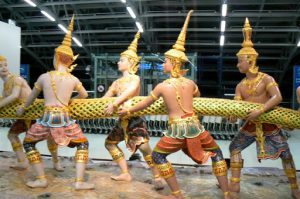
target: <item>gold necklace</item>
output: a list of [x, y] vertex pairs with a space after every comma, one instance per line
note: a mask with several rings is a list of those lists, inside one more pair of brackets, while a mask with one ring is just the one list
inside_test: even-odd
[[60, 81], [64, 80], [64, 79], [72, 77], [70, 76], [72, 75], [68, 72], [55, 71], [51, 71], [50, 73], [55, 75], [58, 76]]
[[132, 81], [135, 77], [136, 76], [131, 76], [131, 75], [129, 76], [121, 77], [121, 78], [117, 80], [116, 85], [116, 90], [119, 96], [126, 88], [128, 88], [126, 87], [128, 86], [123, 84], [128, 83]]
[[11, 74], [10, 73], [8, 79], [4, 84], [4, 91], [5, 95], [9, 95], [11, 91], [11, 90], [13, 87], [14, 81], [16, 76]]
[[245, 91], [249, 94], [248, 95], [252, 96], [257, 93], [256, 92], [256, 91], [264, 76], [264, 73], [259, 72], [257, 76], [253, 79], [249, 80], [250, 79], [244, 78], [244, 81], [243, 79], [242, 84], [246, 86], [248, 90]]
[[66, 104], [58, 97], [57, 92], [56, 86], [53, 76], [53, 74], [57, 74], [53, 72], [59, 72], [57, 71], [52, 71], [50, 72], [49, 72], [51, 84], [52, 89], [55, 96], [58, 101], [63, 105], [67, 107], [69, 105], [67, 104]]

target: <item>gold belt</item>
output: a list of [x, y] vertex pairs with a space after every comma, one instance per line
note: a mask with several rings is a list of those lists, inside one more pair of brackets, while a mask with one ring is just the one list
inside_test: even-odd
[[67, 107], [61, 107], [49, 106], [45, 106], [45, 107], [44, 111], [47, 112], [69, 112], [69, 108]]
[[181, 118], [177, 117], [171, 118], [169, 118], [168, 123], [169, 125], [178, 123], [189, 122], [193, 122], [191, 121], [195, 122], [198, 121], [198, 117], [196, 116], [190, 116], [192, 117]]

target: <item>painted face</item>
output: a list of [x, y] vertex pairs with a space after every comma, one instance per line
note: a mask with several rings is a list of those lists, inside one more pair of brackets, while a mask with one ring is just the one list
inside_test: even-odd
[[170, 73], [171, 69], [172, 71], [173, 66], [170, 59], [169, 58], [165, 58], [165, 60], [163, 64], [163, 67], [164, 73]]
[[250, 65], [247, 61], [247, 59], [246, 55], [241, 55], [243, 56], [238, 56], [238, 60], [237, 67], [239, 69], [240, 73], [247, 73], [249, 70]]
[[118, 70], [122, 72], [127, 71], [128, 71], [132, 64], [126, 56], [121, 56], [118, 62]]
[[9, 73], [7, 62], [8, 61], [0, 61], [0, 76], [3, 77], [7, 76]]

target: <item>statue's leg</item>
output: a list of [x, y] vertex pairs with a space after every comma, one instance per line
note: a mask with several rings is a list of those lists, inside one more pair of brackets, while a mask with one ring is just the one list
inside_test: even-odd
[[70, 142], [69, 147], [77, 147], [77, 150], [75, 155], [76, 173], [75, 183], [74, 185], [76, 190], [85, 190], [94, 189], [94, 184], [84, 182], [84, 175], [86, 167], [88, 160], [88, 148], [89, 144], [88, 141], [84, 141], [86, 142]]
[[11, 144], [12, 148], [16, 155], [18, 163], [15, 165], [10, 166], [11, 168], [19, 170], [23, 170], [27, 169], [29, 165], [24, 152], [22, 144], [18, 136], [21, 133], [25, 131], [26, 131], [25, 123], [21, 120], [17, 120], [12, 126], [9, 131], [7, 136]]
[[297, 181], [297, 177], [296, 170], [293, 158], [291, 153], [289, 149], [281, 153], [280, 157], [282, 161], [282, 163], [286, 176], [287, 176], [291, 187], [292, 197], [296, 199], [300, 199], [300, 194], [298, 185]]
[[153, 161], [157, 168], [159, 172], [161, 177], [164, 178], [171, 190], [171, 195], [167, 196], [167, 198], [183, 198], [183, 194], [182, 194], [178, 183], [175, 175], [175, 171], [172, 166], [170, 162], [168, 162], [166, 158], [169, 154], [174, 153], [184, 148], [186, 144], [186, 139], [177, 139], [164, 136], [164, 137], [160, 139], [158, 143], [156, 145], [152, 153], [152, 157]]
[[224, 194], [224, 199], [228, 199], [230, 198], [230, 194], [228, 185], [227, 170], [227, 166], [226, 162], [223, 157], [222, 151], [219, 148], [212, 151], [213, 152], [216, 154], [214, 157], [211, 157], [212, 161], [212, 168], [213, 172], [217, 179], [219, 183], [220, 187]]
[[131, 181], [132, 179], [132, 177], [128, 169], [128, 167], [123, 151], [118, 147], [118, 143], [124, 140], [124, 134], [120, 121], [119, 122], [112, 130], [107, 137], [105, 141], [105, 147], [109, 152], [112, 157], [113, 161], [117, 163], [121, 170], [121, 174], [120, 174], [116, 176], [111, 176], [111, 179], [119, 181]]
[[42, 188], [47, 187], [48, 183], [46, 178], [44, 170], [44, 166], [42, 162], [41, 156], [39, 152], [35, 147], [35, 146], [37, 142], [36, 141], [34, 142], [28, 141], [25, 139], [23, 143], [24, 148], [26, 152], [26, 156], [27, 156], [29, 162], [33, 169], [36, 174], [36, 180], [27, 182], [26, 185], [32, 188]]
[[230, 183], [229, 188], [230, 186], [230, 191], [233, 192], [239, 193], [240, 191], [240, 183], [241, 171], [243, 167], [243, 160], [241, 155], [241, 151], [246, 148], [254, 142], [255, 142], [255, 137], [246, 135], [242, 132], [239, 132], [238, 134], [233, 140], [230, 144], [229, 148], [230, 152], [230, 166], [231, 174]]
[[149, 142], [143, 143], [145, 144], [140, 145], [139, 150], [142, 152], [144, 159], [150, 168], [154, 177], [154, 187], [156, 190], [160, 190], [164, 188], [163, 182], [161, 177], [160, 176], [159, 172], [156, 166], [154, 165], [153, 160], [151, 155], [152, 151], [150, 147]]
[[58, 146], [55, 142], [51, 136], [49, 136], [47, 140], [47, 144], [49, 152], [50, 152], [52, 157], [53, 167], [54, 169], [61, 172], [62, 171], [64, 171], [64, 168], [61, 166], [60, 161], [58, 155]]
[[130, 173], [129, 172], [127, 163], [125, 159], [124, 153], [122, 151], [117, 145], [118, 141], [113, 141], [106, 139], [105, 144], [106, 149], [107, 149], [112, 157], [113, 161], [114, 161], [117, 163], [121, 170], [121, 174], [120, 174], [117, 176], [111, 176], [111, 179], [119, 181], [131, 181], [132, 179], [132, 177]]

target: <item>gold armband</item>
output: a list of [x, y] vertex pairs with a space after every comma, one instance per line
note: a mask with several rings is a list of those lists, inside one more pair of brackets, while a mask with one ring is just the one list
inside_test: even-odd
[[262, 115], [265, 111], [265, 106], [261, 106], [259, 109], [259, 110], [261, 113]]
[[277, 86], [279, 85], [275, 82], [270, 82], [272, 83], [267, 84], [266, 89], [267, 90], [273, 86]]
[[21, 87], [22, 85], [22, 83], [16, 82], [14, 84], [15, 87]]
[[199, 90], [197, 86], [196, 87], [193, 93], [194, 95], [197, 94], [197, 93]]
[[35, 82], [34, 87], [36, 90], [41, 91], [42, 91], [42, 88], [37, 84], [39, 83]]
[[158, 98], [157, 97], [153, 92], [152, 90], [150, 93], [150, 95], [155, 102]]
[[81, 89], [82, 89], [83, 85], [82, 87], [82, 83], [78, 83], [80, 84], [77, 84], [75, 88], [77, 92], [78, 91]]
[[108, 90], [109, 91], [113, 93], [114, 94], [116, 94], [116, 91], [115, 90], [111, 85]]

